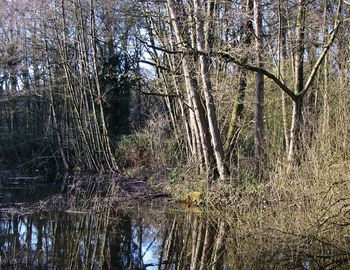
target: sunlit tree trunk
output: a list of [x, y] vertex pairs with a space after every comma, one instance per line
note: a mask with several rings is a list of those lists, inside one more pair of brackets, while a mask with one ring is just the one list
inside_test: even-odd
[[[211, 1], [207, 1], [208, 8], [208, 12], [209, 13], [205, 14], [204, 9], [204, 4], [202, 0], [194, 0], [194, 9], [196, 25], [196, 41], [197, 49], [201, 52], [199, 58], [202, 83], [204, 91], [205, 102], [210, 133], [211, 141], [213, 148], [217, 167], [219, 174], [221, 180], [225, 179], [227, 175], [227, 170], [224, 158], [224, 154], [219, 128], [218, 129], [216, 110], [213, 96], [212, 95], [212, 86], [211, 82], [209, 65], [210, 63], [209, 54], [211, 49], [210, 44], [211, 44], [210, 39], [209, 33], [213, 30], [209, 28], [210, 22], [213, 18], [211, 17], [210, 10]], [[204, 30], [204, 17], [206, 20], [205, 24], [206, 30], [206, 36]]]
[[295, 78], [294, 91], [296, 98], [293, 103], [293, 108], [291, 129], [290, 134], [290, 142], [288, 158], [289, 161], [293, 161], [295, 156], [295, 152], [300, 148], [301, 138], [302, 114], [302, 110], [303, 98], [300, 94], [304, 87], [304, 48], [305, 26], [305, 21], [306, 5], [305, 0], [298, 0], [296, 26], [296, 44], [294, 54], [294, 60]]
[[182, 62], [182, 66], [184, 74], [188, 98], [189, 102], [192, 103], [192, 107], [194, 114], [199, 134], [197, 137], [200, 138], [200, 143], [205, 162], [206, 170], [210, 175], [212, 171], [214, 159], [212, 155], [212, 149], [210, 143], [210, 137], [208, 127], [205, 116], [205, 113], [198, 90], [198, 83], [194, 73], [192, 69], [193, 62], [186, 46], [186, 40], [181, 36], [184, 31], [180, 25], [179, 19], [176, 8], [178, 8], [173, 0], [167, 0], [168, 8], [171, 21], [173, 27], [176, 40], [180, 47], [183, 51]]
[[[286, 72], [287, 56], [287, 46], [286, 42], [287, 36], [286, 38], [287, 32], [287, 23], [286, 18], [287, 14], [287, 4], [285, 0], [279, 0], [278, 4], [279, 26], [279, 58], [278, 75], [280, 80], [285, 81]], [[281, 94], [282, 112], [283, 128], [285, 144], [285, 151], [288, 155], [289, 147], [289, 136], [290, 136], [287, 119], [287, 105], [286, 98], [287, 98], [286, 94], [282, 90]]]
[[[324, 68], [323, 74], [324, 78], [323, 83], [323, 92], [324, 90], [323, 97], [323, 106], [322, 133], [325, 134], [329, 129], [330, 108], [329, 105], [329, 91], [328, 87], [329, 87], [328, 83], [329, 79], [328, 64], [328, 56], [325, 57], [324, 65], [323, 70]], [[323, 0], [323, 10], [324, 8], [323, 15], [323, 24], [322, 29], [323, 33], [322, 34], [324, 39], [326, 38], [327, 34], [327, 26], [328, 28], [327, 19], [327, 6], [328, 2], [327, 0]]]
[[[256, 72], [256, 101], [255, 124], [255, 152], [256, 166], [255, 170], [256, 176], [261, 177], [262, 175], [262, 168], [264, 152], [264, 89], [264, 75], [260, 72]], [[255, 25], [256, 47], [256, 58], [257, 64], [259, 68], [263, 68], [263, 59], [262, 55], [263, 49], [263, 41], [262, 18], [262, 9], [260, 0], [254, 0], [254, 17]]]

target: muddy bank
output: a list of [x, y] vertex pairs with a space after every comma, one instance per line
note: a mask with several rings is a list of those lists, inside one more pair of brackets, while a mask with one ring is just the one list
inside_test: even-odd
[[90, 208], [91, 211], [98, 211], [101, 207], [117, 205], [121, 206], [125, 205], [142, 204], [156, 201], [163, 203], [173, 203], [171, 195], [153, 187], [148, 183], [142, 177], [128, 178], [120, 174], [96, 175], [84, 175], [58, 176], [54, 178], [48, 178], [44, 176], [23, 174], [19, 172], [6, 170], [0, 172], [0, 213], [2, 216], [27, 214], [29, 212], [54, 209], [67, 210], [67, 209]]

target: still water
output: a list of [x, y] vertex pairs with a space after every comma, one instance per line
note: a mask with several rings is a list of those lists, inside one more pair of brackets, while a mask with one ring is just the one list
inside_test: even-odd
[[57, 212], [37, 213], [20, 217], [14, 217], [0, 220], [0, 235], [1, 263], [3, 268], [10, 267], [21, 269], [229, 269], [229, 264], [225, 262], [224, 244], [226, 227], [225, 222], [213, 219], [203, 218], [200, 214], [167, 209], [135, 207], [131, 209], [110, 209], [103, 213], [97, 214]]
[[349, 254], [347, 249], [320, 242], [311, 243], [312, 239], [296, 241], [286, 236], [283, 243], [283, 238], [277, 239], [270, 234], [270, 239], [258, 235], [252, 236], [246, 235], [242, 238], [238, 228], [233, 228], [224, 220], [202, 213], [159, 207], [149, 207], [145, 208], [140, 206], [128, 209], [110, 209], [100, 214], [57, 212], [36, 213], [19, 217], [3, 218], [0, 222], [0, 235], [1, 269], [349, 269]]
[[[0, 215], [0, 269], [148, 269], [194, 269], [311, 269], [350, 269], [350, 262], [349, 248], [312, 236], [302, 236], [275, 230], [258, 230], [252, 234], [239, 219], [229, 219], [227, 214], [206, 212], [199, 209], [185, 209], [179, 205], [146, 205], [138, 204], [131, 207], [112, 207], [96, 213], [69, 210], [35, 211], [20, 215]], [[8, 200], [9, 195], [3, 199]], [[28, 191], [27, 195], [34, 192]]]

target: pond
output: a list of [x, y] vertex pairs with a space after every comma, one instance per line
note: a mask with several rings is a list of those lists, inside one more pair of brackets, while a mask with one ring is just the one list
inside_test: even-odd
[[127, 210], [110, 210], [100, 214], [51, 212], [1, 220], [0, 225], [1, 240], [0, 242], [2, 266], [16, 266], [20, 269], [191, 269], [229, 269], [224, 257], [225, 224], [204, 218], [195, 213], [186, 213], [161, 209], [146, 209], [141, 207]]
[[27, 214], [2, 216], [0, 220], [0, 269], [191, 269], [329, 269], [349, 269], [350, 256], [347, 247], [340, 247], [314, 236], [296, 235], [275, 230], [257, 230], [253, 234], [237, 219], [228, 218], [226, 214], [218, 212], [214, 213], [195, 208], [186, 209], [180, 205], [164, 205], [152, 202], [145, 205], [136, 203], [132, 206], [109, 207], [97, 213], [90, 213], [86, 211], [68, 210], [35, 211]]

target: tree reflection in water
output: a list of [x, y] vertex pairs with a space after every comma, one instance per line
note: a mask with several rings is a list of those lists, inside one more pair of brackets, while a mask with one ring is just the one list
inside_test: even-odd
[[223, 221], [206, 218], [200, 214], [188, 212], [138, 209], [129, 211], [111, 210], [99, 214], [54, 212], [40, 213], [0, 220], [0, 234], [1, 266], [23, 269], [222, 269], [224, 249], [224, 238], [226, 227]]
[[248, 238], [242, 237], [239, 227], [229, 226], [224, 220], [195, 212], [154, 208], [139, 208], [129, 210], [111, 209], [99, 214], [53, 212], [45, 213], [38, 213], [21, 217], [14, 217], [0, 220], [0, 245], [1, 269], [147, 269], [188, 269], [192, 270], [219, 269], [332, 269], [336, 267], [349, 266], [349, 254], [345, 248], [341, 249], [332, 245], [316, 240], [312, 242], [311, 238], [307, 240], [307, 246], [303, 243], [296, 243], [294, 238], [276, 234], [270, 235], [255, 235]]

